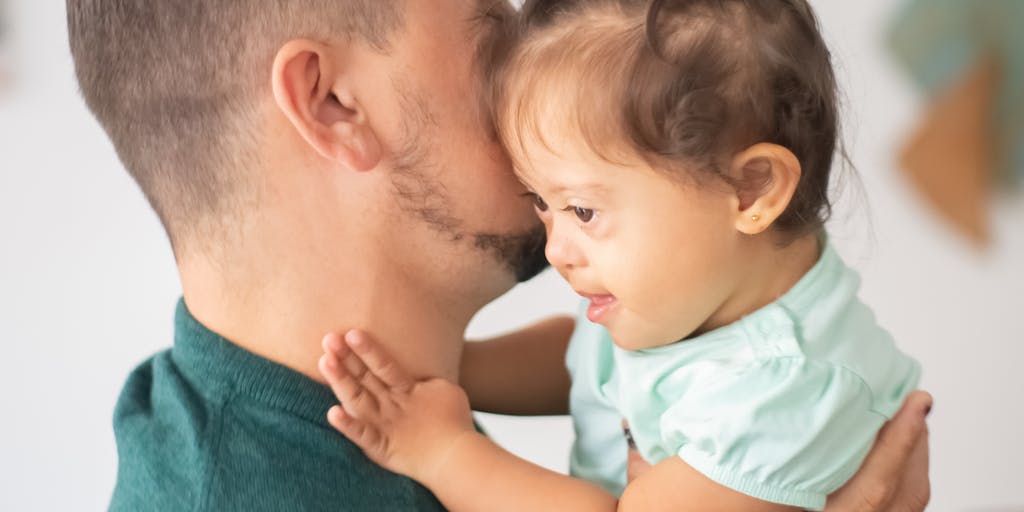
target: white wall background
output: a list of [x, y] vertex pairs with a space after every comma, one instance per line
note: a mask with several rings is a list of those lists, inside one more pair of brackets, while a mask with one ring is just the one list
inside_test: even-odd
[[[63, 1], [17, 1], [8, 5], [14, 31], [10, 46], [16, 81], [12, 90], [0, 93], [0, 416], [0, 510], [104, 510], [115, 478], [116, 454], [109, 418], [124, 377], [137, 362], [170, 343], [173, 306], [179, 292], [173, 261], [157, 221], [117, 161], [111, 147], [78, 98], [66, 42]], [[815, 1], [838, 60], [850, 105], [848, 136], [870, 200], [873, 228], [863, 202], [843, 209], [834, 228], [841, 252], [864, 272], [863, 295], [908, 351], [920, 359], [926, 371], [924, 384], [937, 398], [931, 422], [933, 510], [1023, 510], [1024, 451], [1019, 434], [1024, 424], [1024, 330], [1021, 323], [1024, 289], [1024, 200], [1004, 201], [994, 209], [997, 245], [987, 255], [974, 252], [950, 235], [893, 170], [892, 155], [920, 107], [919, 100], [884, 55], [879, 40], [894, 3], [889, 0]], [[554, 275], [548, 274], [487, 307], [472, 324], [471, 334], [488, 335], [552, 312], [573, 310], [574, 298]], [[566, 419], [515, 420], [488, 416], [484, 421], [498, 439], [525, 456], [555, 468], [564, 468], [572, 432]]]

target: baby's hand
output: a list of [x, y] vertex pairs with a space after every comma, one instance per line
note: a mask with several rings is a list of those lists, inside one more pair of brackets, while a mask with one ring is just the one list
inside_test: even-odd
[[443, 379], [414, 380], [366, 334], [359, 331], [350, 331], [343, 336], [329, 333], [323, 340], [324, 353], [318, 367], [341, 404], [328, 410], [328, 422], [362, 449], [371, 460], [388, 469], [423, 482], [429, 481], [443, 464], [450, 450], [464, 433], [475, 433], [468, 399], [462, 388]]

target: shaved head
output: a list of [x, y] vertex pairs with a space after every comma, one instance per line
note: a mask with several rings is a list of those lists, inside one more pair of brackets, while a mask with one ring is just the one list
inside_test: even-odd
[[277, 51], [290, 39], [303, 38], [326, 42], [349, 39], [361, 41], [380, 52], [388, 51], [390, 35], [402, 26], [402, 0], [276, 0], [272, 2], [233, 0], [67, 0], [69, 39], [81, 91], [89, 107], [110, 136], [120, 158], [161, 219], [177, 253], [183, 244], [220, 231], [252, 197], [251, 168], [259, 138], [254, 121], [258, 96], [270, 89], [270, 70]]

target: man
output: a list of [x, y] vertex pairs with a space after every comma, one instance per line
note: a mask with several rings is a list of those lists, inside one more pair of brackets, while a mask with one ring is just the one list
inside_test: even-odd
[[[440, 504], [423, 487], [374, 466], [326, 423], [325, 414], [334, 400], [316, 372], [322, 334], [357, 327], [373, 332], [414, 375], [459, 379], [463, 332], [471, 317], [485, 304], [543, 268], [543, 232], [494, 138], [479, 99], [482, 64], [508, 6], [491, 0], [278, 0], [264, 3], [233, 0], [67, 0], [70, 42], [83, 95], [162, 221], [174, 251], [185, 296], [177, 311], [174, 348], [142, 364], [129, 378], [114, 414], [120, 464], [111, 510], [440, 510]], [[838, 495], [835, 510], [883, 510], [928, 498], [922, 412], [910, 406], [881, 442], [862, 474]], [[569, 325], [555, 320], [534, 330], [552, 351], [564, 346]]]

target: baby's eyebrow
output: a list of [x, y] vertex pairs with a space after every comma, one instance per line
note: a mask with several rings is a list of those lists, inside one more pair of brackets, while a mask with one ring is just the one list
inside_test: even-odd
[[[571, 185], [559, 184], [552, 187], [547, 191], [553, 196], [570, 195], [576, 193], [584, 193], [596, 195], [603, 195], [608, 189], [603, 184], [592, 183], [594, 184]], [[537, 189], [524, 180], [520, 176], [520, 181], [531, 193], [538, 194]]]
[[[605, 194], [609, 189], [604, 183], [598, 182], [585, 182], [577, 184], [555, 183], [547, 191], [554, 195], [569, 193], [581, 193], [585, 192], [597, 195]], [[527, 173], [524, 173], [520, 167], [516, 166], [513, 169], [513, 173], [523, 186], [533, 193], [537, 194], [537, 187], [531, 184], [529, 179], [527, 179]]]
[[607, 188], [604, 184], [595, 182], [587, 183], [571, 185], [561, 184], [557, 185], [552, 188], [553, 192], [559, 193], [574, 192], [602, 193], [607, 191]]

